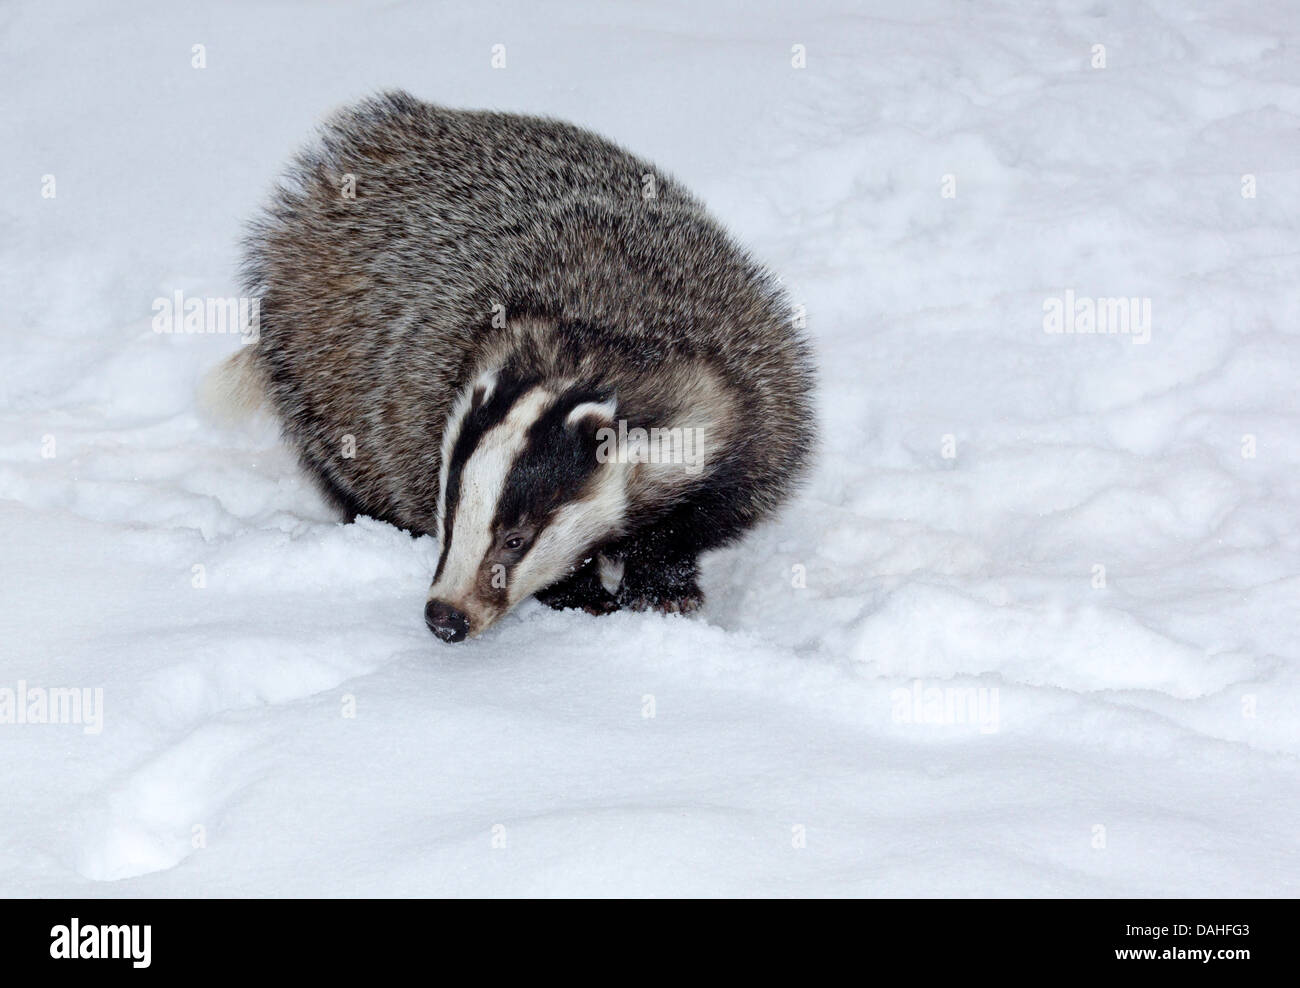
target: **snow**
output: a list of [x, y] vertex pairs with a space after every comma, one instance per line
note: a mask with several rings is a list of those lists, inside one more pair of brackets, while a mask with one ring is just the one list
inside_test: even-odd
[[[948, 4], [928, 1], [579, 6], [280, 5], [8, 4], [0, 18], [1, 229], [0, 496], [0, 691], [102, 689], [102, 723], [0, 723], [0, 893], [19, 896], [466, 895], [1280, 896], [1300, 893], [1300, 675], [1299, 292], [1300, 11], [1283, 0]], [[388, 86], [449, 104], [552, 114], [597, 129], [676, 174], [791, 287], [819, 353], [822, 450], [807, 489], [779, 519], [705, 562], [706, 610], [692, 618], [620, 613], [603, 619], [526, 604], [476, 642], [442, 646], [420, 615], [436, 546], [373, 520], [338, 524], [268, 426], [229, 430], [203, 418], [194, 398], [201, 373], [240, 345], [234, 335], [158, 335], [150, 326], [156, 297], [236, 295], [236, 239], [289, 156], [330, 108]], [[1150, 336], [1046, 333], [1045, 306], [1072, 297], [1150, 300]]]

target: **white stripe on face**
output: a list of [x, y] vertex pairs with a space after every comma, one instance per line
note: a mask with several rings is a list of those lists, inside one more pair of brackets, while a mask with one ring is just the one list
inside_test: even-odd
[[437, 511], [438, 535], [440, 542], [445, 541], [447, 533], [445, 526], [446, 493], [452, 455], [466, 417], [474, 404], [486, 402], [494, 391], [497, 380], [497, 371], [489, 370], [483, 373], [462, 392], [449, 415], [442, 439], [439, 484], [439, 497]]
[[[470, 618], [474, 633], [478, 632], [482, 615], [475, 613], [474, 593], [478, 571], [484, 557], [492, 546], [492, 524], [505, 482], [516, 459], [526, 444], [529, 428], [555, 399], [555, 394], [543, 388], [534, 388], [517, 400], [503, 420], [483, 434], [464, 466], [460, 478], [460, 491], [454, 518], [444, 520], [443, 535], [451, 534], [450, 544], [441, 574], [429, 591], [429, 599], [442, 600], [465, 612]], [[447, 468], [444, 464], [439, 511], [445, 511]], [[444, 453], [444, 463], [450, 454]]]

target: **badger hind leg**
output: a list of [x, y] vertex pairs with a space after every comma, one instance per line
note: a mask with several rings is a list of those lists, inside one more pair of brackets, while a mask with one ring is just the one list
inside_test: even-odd
[[254, 347], [248, 345], [209, 371], [200, 384], [199, 405], [208, 418], [225, 425], [230, 425], [256, 418], [260, 414], [269, 412], [266, 377], [254, 358]]

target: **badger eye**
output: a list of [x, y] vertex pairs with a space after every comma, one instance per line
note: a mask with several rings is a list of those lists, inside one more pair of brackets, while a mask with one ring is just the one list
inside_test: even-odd
[[524, 537], [516, 535], [507, 539], [504, 544], [505, 548], [512, 551], [520, 549], [524, 543]]

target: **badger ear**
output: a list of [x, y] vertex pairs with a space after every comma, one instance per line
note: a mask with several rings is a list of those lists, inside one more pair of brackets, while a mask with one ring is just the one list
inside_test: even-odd
[[565, 418], [565, 428], [571, 431], [593, 432], [603, 427], [613, 427], [615, 415], [617, 411], [617, 400], [612, 397], [603, 401], [586, 401], [576, 404]]
[[476, 410], [489, 400], [497, 384], [497, 373], [495, 369], [491, 369], [480, 374], [473, 383], [471, 393], [470, 410]]

